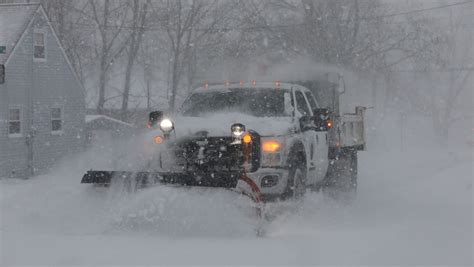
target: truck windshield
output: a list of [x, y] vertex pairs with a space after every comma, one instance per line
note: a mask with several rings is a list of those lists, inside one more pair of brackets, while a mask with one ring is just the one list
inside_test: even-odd
[[228, 112], [236, 112], [258, 117], [279, 117], [288, 116], [285, 114], [284, 101], [284, 94], [285, 90], [278, 90], [271, 88], [267, 89], [257, 88], [240, 88], [238, 89], [226, 89], [225, 91], [205, 92], [193, 93], [183, 104], [181, 110], [181, 114], [185, 116], [190, 116], [199, 117], [217, 113]]

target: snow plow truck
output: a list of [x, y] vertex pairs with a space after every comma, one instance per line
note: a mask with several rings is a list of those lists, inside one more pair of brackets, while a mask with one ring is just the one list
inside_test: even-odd
[[364, 130], [364, 107], [355, 107], [355, 113], [347, 114], [340, 114], [339, 107], [340, 85], [326, 80], [311, 80], [313, 81], [263, 82], [254, 81], [216, 84], [207, 84], [194, 90], [187, 98], [177, 114], [166, 114], [161, 111], [150, 112], [148, 124], [149, 130], [148, 138], [153, 140], [153, 151], [145, 170], [137, 172], [122, 170], [91, 170], [85, 173], [81, 182], [106, 185], [116, 180], [126, 181], [136, 188], [157, 184], [171, 184], [177, 186], [192, 186], [219, 187], [235, 189], [249, 196], [256, 202], [301, 198], [308, 189], [318, 190], [327, 186], [338, 186], [341, 190], [355, 192], [357, 185], [357, 151], [365, 149]]

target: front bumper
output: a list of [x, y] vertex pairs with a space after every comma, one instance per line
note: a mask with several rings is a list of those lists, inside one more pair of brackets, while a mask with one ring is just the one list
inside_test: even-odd
[[[288, 169], [270, 168], [260, 168], [256, 171], [251, 173], [247, 173], [248, 177], [252, 179], [258, 186], [260, 190], [264, 196], [274, 196], [272, 195], [278, 196], [282, 194], [286, 191], [287, 187], [288, 177]], [[269, 186], [270, 185], [265, 185], [265, 179], [270, 177], [277, 178], [277, 182], [273, 185]]]
[[[238, 179], [243, 175], [243, 172], [210, 172], [208, 173], [167, 173], [162, 175], [162, 181], [168, 183], [180, 184], [184, 185], [193, 186], [222, 187], [227, 188], [240, 188], [242, 181]], [[288, 169], [268, 168], [261, 168], [254, 172], [247, 172], [246, 175], [257, 185], [264, 196], [279, 196], [285, 192], [287, 188], [288, 176]], [[276, 180], [274, 184], [265, 183], [269, 178], [272, 178], [272, 180]]]

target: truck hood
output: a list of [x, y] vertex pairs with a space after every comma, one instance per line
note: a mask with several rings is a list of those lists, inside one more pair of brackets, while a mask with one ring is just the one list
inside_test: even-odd
[[204, 117], [197, 117], [177, 116], [171, 118], [175, 125], [175, 132], [177, 138], [193, 135], [199, 132], [207, 132], [207, 136], [230, 136], [231, 134], [230, 129], [232, 124], [239, 123], [244, 124], [247, 130], [253, 130], [262, 136], [269, 136], [282, 135], [288, 133], [294, 126], [291, 117], [256, 117], [238, 113], [227, 113], [225, 114], [217, 114]]

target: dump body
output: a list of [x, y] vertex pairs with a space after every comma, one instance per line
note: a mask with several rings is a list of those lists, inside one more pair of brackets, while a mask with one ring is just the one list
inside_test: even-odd
[[340, 90], [344, 82], [341, 76], [339, 76], [338, 82], [330, 81], [323, 79], [304, 81], [294, 81], [293, 83], [304, 86], [310, 90], [316, 98], [321, 108], [328, 108], [331, 112], [331, 117], [334, 123], [333, 127], [328, 132], [328, 139], [331, 157], [335, 153], [340, 150], [365, 150], [364, 115], [365, 107], [355, 107], [355, 113], [341, 113], [340, 108], [340, 95], [343, 94]]

